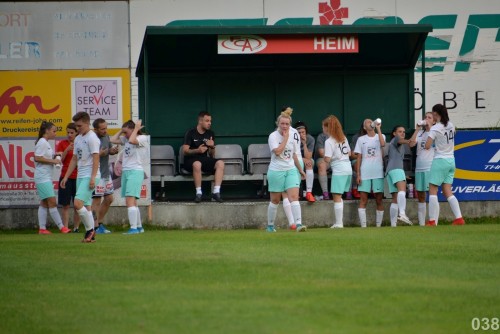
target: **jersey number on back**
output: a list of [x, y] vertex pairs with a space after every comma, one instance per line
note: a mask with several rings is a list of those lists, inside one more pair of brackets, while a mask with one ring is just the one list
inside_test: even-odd
[[449, 144], [451, 140], [453, 143], [454, 139], [454, 134], [453, 130], [448, 131], [450, 132], [445, 132], [445, 136], [447, 140], [447, 144]]

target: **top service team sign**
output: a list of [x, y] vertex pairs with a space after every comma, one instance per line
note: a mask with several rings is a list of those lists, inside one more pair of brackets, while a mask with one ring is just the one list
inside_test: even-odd
[[92, 121], [98, 118], [102, 118], [106, 120], [109, 128], [120, 128], [122, 124], [122, 98], [121, 94], [122, 90], [122, 86], [121, 78], [117, 77], [115, 78], [72, 78], [71, 83], [72, 99], [72, 114], [82, 111], [89, 114]]

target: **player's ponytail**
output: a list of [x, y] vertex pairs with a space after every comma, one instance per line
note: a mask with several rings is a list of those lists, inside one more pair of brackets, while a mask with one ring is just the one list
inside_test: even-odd
[[447, 109], [444, 105], [440, 104], [437, 104], [433, 106], [432, 111], [437, 113], [440, 117], [441, 118], [440, 121], [446, 127], [449, 121], [449, 118]]
[[42, 121], [41, 125], [40, 126], [37, 140], [35, 141], [35, 145], [37, 144], [40, 139], [44, 136], [48, 129], [51, 129], [54, 125], [53, 123], [45, 121]]

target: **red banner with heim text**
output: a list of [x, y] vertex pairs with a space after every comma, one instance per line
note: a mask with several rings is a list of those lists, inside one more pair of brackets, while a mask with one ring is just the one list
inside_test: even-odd
[[218, 35], [218, 54], [283, 54], [306, 53], [359, 53], [359, 43], [357, 35]]

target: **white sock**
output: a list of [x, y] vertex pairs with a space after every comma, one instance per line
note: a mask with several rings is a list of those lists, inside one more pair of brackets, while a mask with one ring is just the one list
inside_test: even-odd
[[296, 225], [297, 226], [302, 224], [301, 221], [301, 207], [299, 201], [293, 201], [295, 202], [291, 202], [291, 207], [294, 219], [294, 221]]
[[334, 205], [335, 224], [335, 225], [344, 227], [343, 226], [343, 211], [344, 205], [343, 201], [339, 202], [335, 202]]
[[320, 185], [321, 188], [323, 193], [326, 192], [328, 192], [328, 179], [327, 175], [319, 175], [318, 178]]
[[398, 204], [396, 203], [391, 203], [390, 210], [390, 218], [391, 226], [394, 227], [397, 225], [398, 208]]
[[314, 181], [314, 173], [312, 169], [310, 170], [306, 170], [306, 191], [308, 192], [312, 192], [313, 185]]
[[274, 226], [274, 223], [276, 218], [278, 205], [271, 202], [270, 201], [268, 208], [268, 226]]
[[425, 201], [424, 203], [419, 202], [418, 205], [418, 221], [420, 226], [424, 226], [425, 225], [426, 211], [426, 205]]
[[134, 205], [134, 207], [128, 207], [127, 210], [129, 220], [130, 228], [132, 229], [136, 229], [137, 227], [137, 220], [138, 216], [137, 213], [137, 209]]
[[376, 210], [376, 226], [379, 227], [381, 226], [383, 219], [384, 211], [382, 211]]
[[447, 200], [455, 217], [455, 219], [460, 218], [462, 217], [460, 208], [459, 203], [455, 196], [453, 195], [449, 197], [448, 196]]
[[288, 198], [284, 198], [286, 199], [283, 199], [283, 207], [286, 217], [288, 221], [289, 226], [293, 225], [294, 224], [294, 220], [293, 216], [290, 202]]
[[39, 229], [46, 229], [47, 217], [47, 208], [42, 207], [44, 206], [39, 206], [38, 211], [38, 217], [39, 225]]
[[429, 220], [434, 220], [437, 224], [437, 220], [439, 216], [439, 205], [437, 195], [429, 195], [429, 209], [428, 207], [429, 215]]
[[49, 208], [49, 213], [51, 217], [58, 227], [60, 229], [62, 229], [64, 226], [60, 215], [56, 207], [52, 207], [54, 208]]
[[137, 213], [137, 226], [138, 228], [142, 228], [142, 223], [140, 211], [139, 207], [135, 206]]
[[90, 217], [92, 217], [92, 216], [91, 212], [88, 211], [84, 205], [81, 209], [77, 210], [78, 214], [80, 217], [85, 227], [86, 231], [88, 231], [94, 228], [93, 219], [90, 222]]
[[202, 194], [202, 190], [201, 189], [203, 188], [199, 187], [196, 187], [196, 192], [197, 196], [199, 193], [201, 195]]
[[366, 208], [358, 208], [358, 213], [361, 227], [366, 227], [367, 223], [366, 212]]
[[221, 186], [220, 185], [218, 186], [214, 186], [213, 191], [214, 194], [221, 192], [220, 191]]
[[406, 192], [404, 191], [399, 191], [397, 195], [397, 203], [400, 215], [406, 216], [405, 209], [406, 211]]

